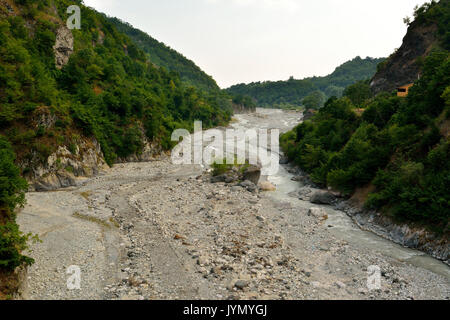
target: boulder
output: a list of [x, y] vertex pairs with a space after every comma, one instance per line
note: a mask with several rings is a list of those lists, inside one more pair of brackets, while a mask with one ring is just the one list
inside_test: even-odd
[[34, 183], [34, 189], [39, 192], [56, 190], [62, 188], [66, 188], [71, 186], [75, 186], [77, 183], [76, 178], [71, 172], [58, 171], [58, 172], [47, 175]]
[[244, 280], [237, 280], [234, 285], [234, 287], [235, 287], [241, 290], [245, 289], [249, 284], [248, 281]]
[[243, 173], [243, 180], [247, 180], [250, 181], [255, 185], [257, 185], [259, 182], [261, 175], [261, 168], [260, 168], [256, 166], [248, 166]]
[[261, 191], [276, 191], [276, 187], [271, 183], [268, 181], [264, 181], [266, 182], [261, 182], [259, 185]]
[[326, 191], [316, 191], [311, 195], [310, 202], [316, 204], [320, 204], [329, 205], [333, 204], [336, 199], [335, 195], [330, 192]]

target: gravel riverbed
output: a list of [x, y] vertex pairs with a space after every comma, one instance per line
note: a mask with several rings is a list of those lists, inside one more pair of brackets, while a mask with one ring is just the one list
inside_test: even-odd
[[[415, 299], [450, 299], [450, 284], [448, 274], [443, 274], [384, 253], [375, 247], [370, 250], [347, 239], [334, 231], [333, 216], [316, 214], [313, 207], [330, 212], [330, 208], [315, 205], [292, 196], [278, 197], [273, 192], [249, 191], [235, 184], [211, 183], [209, 175], [199, 166], [192, 165], [182, 166], [172, 164], [169, 158], [151, 162], [119, 164], [103, 175], [86, 181], [80, 186], [53, 192], [27, 193], [27, 206], [17, 216], [22, 230], [37, 234], [43, 242], [32, 245], [31, 256], [37, 261], [29, 270], [23, 293], [23, 299], [119, 299], [123, 300], [166, 299]], [[67, 288], [67, 267], [75, 265], [81, 269], [81, 289], [72, 291]], [[381, 271], [381, 288], [369, 291], [367, 284], [370, 266], [378, 266]], [[289, 114], [287, 121], [279, 114], [285, 125], [289, 126], [298, 116]], [[258, 121], [258, 115], [244, 115], [242, 119]], [[277, 185], [278, 192], [282, 192], [284, 185]]]

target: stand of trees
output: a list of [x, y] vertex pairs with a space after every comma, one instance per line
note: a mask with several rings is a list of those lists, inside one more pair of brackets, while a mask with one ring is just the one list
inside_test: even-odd
[[[13, 15], [4, 5], [0, 7], [0, 269], [11, 271], [21, 264], [29, 264], [33, 260], [21, 255], [27, 237], [21, 234], [15, 221], [14, 209], [23, 203], [26, 184], [20, 176], [21, 172], [14, 163], [29, 163], [22, 160], [37, 159], [45, 164], [49, 155], [62, 145], [68, 146], [70, 150], [80, 137], [94, 137], [100, 144], [107, 163], [112, 165], [118, 157], [123, 157], [140, 152], [143, 146], [142, 126], [147, 137], [168, 149], [173, 145], [170, 139], [172, 131], [177, 128], [192, 129], [194, 120], [202, 120], [204, 128], [228, 124], [232, 114], [232, 100], [230, 96], [217, 90], [204, 90], [185, 84], [176, 73], [156, 66], [148, 60], [148, 55], [126, 35], [118, 31], [115, 25], [103, 15], [83, 5], [81, 1], [66, 0], [40, 1], [15, 0]], [[71, 30], [75, 40], [74, 50], [67, 64], [61, 70], [56, 68], [53, 48], [58, 30], [68, 17], [67, 8], [74, 3], [80, 6], [82, 19], [81, 30]], [[55, 120], [51, 125], [40, 124], [39, 119], [44, 114]], [[215, 87], [213, 82], [209, 81], [210, 87]], [[22, 168], [24, 172], [33, 168]]]
[[[368, 208], [379, 209], [401, 221], [418, 222], [429, 226], [435, 231], [448, 234], [450, 213], [450, 143], [448, 132], [450, 120], [450, 58], [448, 50], [437, 49], [425, 59], [422, 76], [411, 89], [407, 98], [402, 98], [386, 93], [370, 98], [367, 91], [366, 83], [358, 83], [347, 88], [342, 99], [330, 98], [312, 121], [307, 121], [281, 137], [281, 144], [288, 157], [310, 174], [313, 181], [323, 186], [330, 186], [350, 196], [357, 188], [372, 184], [377, 188], [369, 197], [366, 204]], [[365, 109], [361, 116], [354, 110], [361, 107]]]
[[369, 79], [375, 74], [378, 64], [384, 61], [384, 59], [375, 59], [369, 57], [365, 59], [356, 56], [356, 58], [341, 65], [331, 74], [325, 77], [314, 77], [301, 80], [296, 80], [292, 78], [287, 81], [268, 82], [258, 82], [247, 84], [240, 84], [230, 87], [226, 91], [232, 94], [248, 95], [254, 99], [257, 105], [263, 107], [280, 108], [304, 106], [307, 108], [317, 109], [323, 106], [324, 102], [331, 97], [341, 97], [346, 87], [358, 81]]

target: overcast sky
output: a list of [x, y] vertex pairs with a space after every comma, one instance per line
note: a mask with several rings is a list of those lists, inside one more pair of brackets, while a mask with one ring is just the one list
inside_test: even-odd
[[210, 0], [84, 0], [85, 4], [109, 15], [117, 17], [148, 33], [153, 37], [178, 51], [193, 61], [209, 74], [224, 88], [238, 83], [269, 80], [285, 80], [292, 76], [298, 79], [314, 75], [321, 76], [331, 73], [337, 66], [357, 56], [386, 57], [399, 47], [406, 32], [406, 27], [403, 23], [403, 17], [412, 16], [414, 6], [427, 1], [420, 0]]

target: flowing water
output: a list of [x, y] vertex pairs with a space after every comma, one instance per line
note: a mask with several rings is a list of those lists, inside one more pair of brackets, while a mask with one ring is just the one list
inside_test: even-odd
[[[338, 238], [347, 241], [350, 245], [360, 247], [366, 250], [372, 250], [380, 252], [384, 255], [431, 271], [446, 277], [450, 282], [450, 267], [441, 261], [434, 258], [420, 251], [403, 247], [389, 240], [383, 238], [369, 231], [365, 231], [359, 228], [345, 212], [335, 210], [328, 206], [322, 206], [327, 212], [329, 216], [328, 223], [333, 225], [332, 232]], [[233, 128], [238, 129], [278, 129], [282, 132], [285, 132], [297, 125], [302, 119], [302, 114], [295, 112], [285, 112], [280, 110], [268, 109], [258, 109], [256, 114], [240, 115], [236, 116], [237, 122], [233, 123]], [[268, 180], [277, 186], [277, 190], [269, 195], [275, 199], [291, 203], [294, 207], [303, 208], [307, 208], [312, 207], [310, 203], [298, 199], [289, 195], [298, 192], [303, 185], [299, 182], [292, 181], [293, 175], [287, 171], [285, 166], [280, 165], [279, 169], [277, 173], [268, 177]]]

